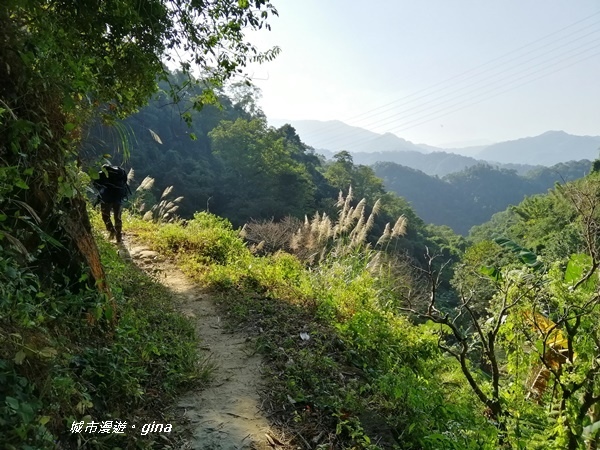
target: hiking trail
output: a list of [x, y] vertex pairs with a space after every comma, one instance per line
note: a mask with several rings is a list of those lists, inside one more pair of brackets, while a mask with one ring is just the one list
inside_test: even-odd
[[268, 422], [262, 410], [258, 391], [261, 387], [261, 357], [253, 354], [251, 338], [241, 333], [228, 330], [222, 321], [221, 314], [208, 293], [190, 280], [173, 264], [156, 252], [134, 241], [128, 235], [119, 251], [122, 257], [133, 260], [139, 267], [151, 274], [173, 293], [180, 311], [195, 322], [195, 328], [200, 340], [200, 350], [203, 355], [209, 354], [209, 361], [216, 366], [211, 382], [205, 389], [189, 391], [180, 397], [177, 406], [189, 422], [192, 435], [188, 448], [196, 450], [242, 450], [251, 449], [260, 450], [285, 448], [271, 430]]

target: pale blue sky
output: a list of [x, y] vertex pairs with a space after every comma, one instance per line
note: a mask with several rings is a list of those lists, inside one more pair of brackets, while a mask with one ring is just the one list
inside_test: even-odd
[[252, 34], [251, 39], [261, 47], [279, 45], [283, 51], [275, 61], [251, 69], [255, 84], [262, 90], [261, 106], [269, 119], [296, 119], [339, 120], [379, 132], [389, 131], [413, 142], [434, 145], [480, 140], [499, 141], [537, 135], [549, 130], [563, 130], [573, 134], [600, 135], [600, 1], [596, 0], [372, 0], [368, 2], [355, 0], [273, 0], [281, 16], [271, 19], [272, 31]]

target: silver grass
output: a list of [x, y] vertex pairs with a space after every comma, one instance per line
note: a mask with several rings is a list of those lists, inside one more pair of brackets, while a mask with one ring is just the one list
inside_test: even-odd
[[319, 261], [320, 263], [324, 261], [326, 257], [326, 252], [327, 248], [325, 247], [323, 247], [319, 256]]
[[348, 207], [348, 203], [346, 202], [345, 201], [340, 212], [338, 216], [338, 223], [337, 228], [340, 233], [344, 228], [344, 225], [346, 221], [346, 218], [349, 212], [351, 213], [351, 208]]
[[312, 229], [307, 229], [306, 238], [306, 242], [305, 244], [306, 248], [310, 249], [314, 249], [316, 247], [316, 243], [314, 233], [310, 230]]
[[365, 224], [364, 221], [364, 215], [361, 215], [356, 225], [350, 234], [351, 240], [350, 246], [353, 247], [357, 246], [360, 242], [358, 237], [362, 234], [362, 230]]
[[341, 232], [346, 232], [352, 228], [352, 227], [355, 223], [355, 219], [353, 218], [355, 209], [351, 207], [349, 207], [346, 214], [342, 217], [340, 217], [339, 224], [340, 233]]
[[317, 211], [314, 216], [311, 222], [310, 232], [313, 233], [317, 233], [320, 223], [320, 215], [318, 211]]
[[367, 233], [372, 229], [374, 222], [375, 214], [371, 213], [369, 216], [365, 225], [362, 229], [359, 235], [359, 243], [360, 241], [362, 243], [366, 241]]
[[337, 208], [342, 207], [345, 201], [344, 196], [343, 198], [343, 193], [340, 189], [338, 196], [338, 199], [335, 205]]
[[407, 222], [405, 215], [401, 215], [397, 220], [392, 229], [392, 233], [391, 237], [403, 236], [406, 232], [406, 228]]
[[391, 238], [391, 229], [389, 221], [386, 225], [383, 233], [376, 243], [376, 245], [382, 245], [389, 241]]
[[300, 236], [299, 232], [298, 232], [293, 235], [292, 236], [289, 243], [290, 249], [294, 250], [294, 251], [299, 249], [300, 247]]
[[326, 241], [332, 234], [332, 226], [331, 221], [327, 215], [323, 213], [323, 215], [319, 229], [319, 241]]
[[155, 180], [152, 177], [146, 176], [136, 190], [136, 192], [139, 191], [145, 191], [150, 190], [153, 186]]
[[352, 192], [352, 188], [350, 185], [348, 194], [346, 197], [343, 208], [343, 212], [349, 213], [348, 212], [350, 211], [350, 207], [352, 199], [353, 199]]
[[381, 199], [377, 199], [377, 200], [374, 205], [372, 210], [372, 214], [376, 215], [380, 212], [381, 208]]
[[172, 186], [168, 186], [163, 192], [162, 196], [161, 194], [161, 199], [163, 199], [169, 195], [172, 191], [174, 187]]
[[381, 258], [381, 252], [377, 251], [373, 257], [370, 260], [366, 267], [369, 272], [373, 274], [380, 271], [382, 263]]
[[363, 213], [365, 208], [366, 203], [366, 199], [364, 197], [357, 205], [352, 215], [352, 218], [355, 219], [359, 218]]

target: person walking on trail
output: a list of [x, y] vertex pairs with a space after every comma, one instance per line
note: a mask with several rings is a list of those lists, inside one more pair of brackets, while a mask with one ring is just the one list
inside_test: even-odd
[[[127, 182], [127, 173], [122, 167], [105, 164], [99, 174], [99, 178], [94, 181], [94, 185], [98, 191], [98, 197], [94, 206], [100, 203], [101, 215], [104, 223], [109, 234], [109, 239], [116, 238], [117, 243], [122, 242], [122, 222], [121, 215], [123, 203], [131, 192]], [[111, 213], [114, 213], [114, 226], [111, 220]]]

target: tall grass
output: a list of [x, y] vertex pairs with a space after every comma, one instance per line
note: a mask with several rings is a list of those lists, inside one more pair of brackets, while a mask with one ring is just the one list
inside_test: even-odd
[[[180, 196], [175, 198], [171, 198], [174, 187], [170, 186], [164, 189], [158, 201], [155, 201], [151, 191], [154, 186], [154, 178], [146, 176], [135, 190], [133, 197], [130, 201], [129, 209], [135, 214], [142, 215], [144, 220], [156, 222], [172, 222], [177, 220], [177, 212], [180, 204], [184, 197]], [[132, 181], [134, 176], [134, 172], [132, 168], [128, 175], [128, 182]]]
[[[97, 236], [102, 258], [115, 299], [109, 299], [85, 287], [84, 280], [70, 280], [60, 273], [53, 273], [52, 283], [17, 265], [10, 253], [0, 250], [0, 447], [16, 449], [85, 447], [90, 448], [151, 448], [159, 441], [176, 447], [181, 442], [169, 437], [105, 434], [100, 435], [69, 433], [72, 421], [96, 422], [119, 419], [135, 423], [151, 422], [158, 419], [157, 412], [164, 414], [165, 409], [176, 395], [191, 384], [208, 380], [209, 368], [200, 364], [193, 324], [176, 311], [171, 297], [165, 288], [119, 257], [115, 248]], [[97, 214], [92, 215], [98, 228], [101, 223]]]
[[283, 415], [281, 420], [299, 436], [296, 443], [305, 448], [310, 441], [316, 448], [344, 448], [467, 449], [494, 448], [493, 428], [480, 420], [469, 390], [460, 377], [456, 364], [438, 351], [436, 335], [428, 325], [415, 325], [394, 309], [411, 273], [401, 273], [402, 265], [393, 265], [383, 252], [393, 239], [405, 232], [407, 224], [403, 216], [387, 227], [374, 245], [367, 239], [379, 207], [374, 206], [368, 215], [366, 201], [360, 201], [353, 207], [350, 194], [338, 200], [339, 214], [334, 218], [321, 214], [306, 218], [292, 237], [289, 254], [280, 250], [268, 255], [254, 255], [228, 222], [206, 213], [198, 214], [188, 224], [144, 224], [133, 218], [127, 225], [158, 249], [175, 256], [191, 276], [214, 289], [232, 320], [256, 334], [258, 348], [266, 358], [269, 389], [264, 400]]

